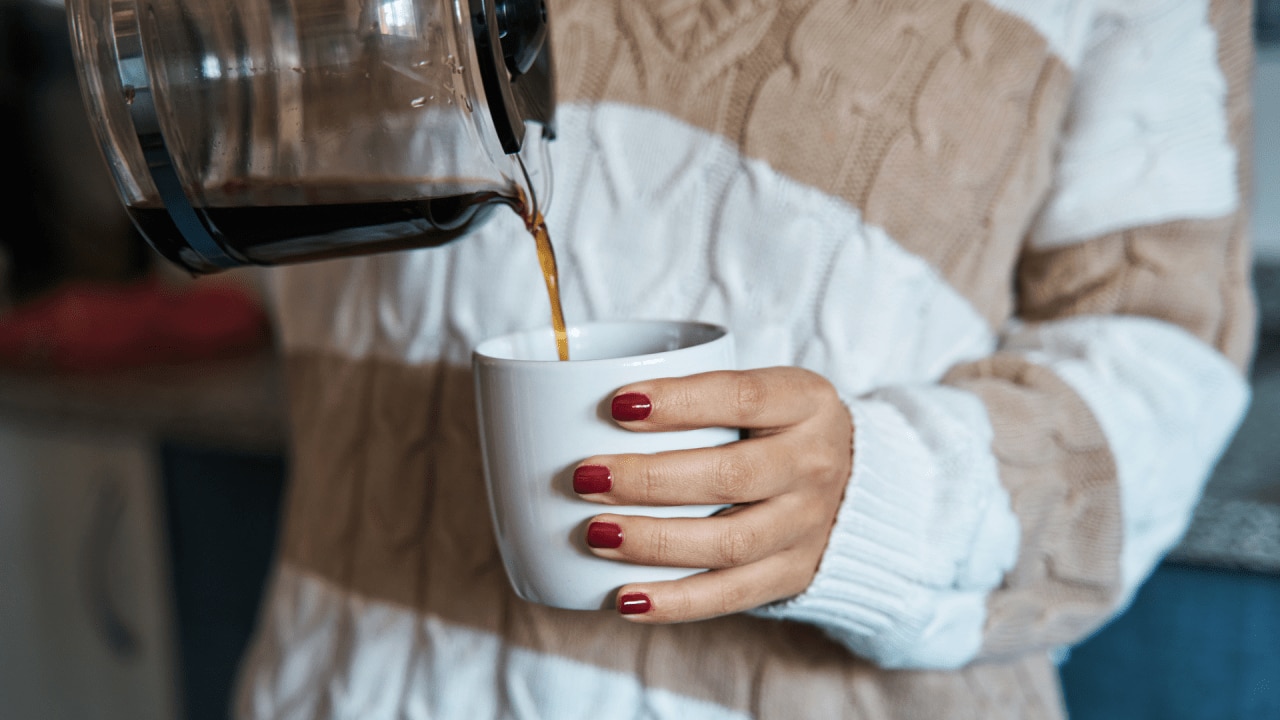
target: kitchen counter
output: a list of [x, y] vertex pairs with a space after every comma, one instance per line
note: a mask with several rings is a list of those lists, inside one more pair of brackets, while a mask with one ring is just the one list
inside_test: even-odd
[[1168, 559], [1177, 562], [1280, 574], [1280, 265], [1265, 265], [1254, 270], [1261, 317], [1259, 342], [1251, 375], [1253, 394], [1252, 404], [1239, 431], [1217, 467], [1185, 537]]
[[13, 420], [26, 426], [114, 433], [131, 433], [230, 451], [258, 452], [283, 452], [287, 438], [285, 397], [281, 366], [275, 353], [265, 350], [252, 355], [196, 365], [150, 368], [106, 375], [45, 375], [29, 373], [0, 372], [0, 419]]
[[[110, 376], [61, 377], [0, 373], [0, 419], [101, 431], [140, 433], [161, 440], [236, 452], [282, 454], [287, 443], [285, 397], [281, 367], [275, 353], [266, 350], [253, 356], [190, 367], [157, 368]], [[1254, 401], [1244, 423], [1211, 479], [1186, 536], [1168, 557], [1173, 562], [1280, 574], [1280, 264], [1259, 267], [1255, 273], [1263, 318], [1257, 355], [1252, 372]]]

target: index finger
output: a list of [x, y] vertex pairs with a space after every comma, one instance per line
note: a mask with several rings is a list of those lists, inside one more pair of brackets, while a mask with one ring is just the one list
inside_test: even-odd
[[629, 430], [668, 431], [713, 427], [727, 427], [751, 429], [771, 429], [795, 424], [812, 415], [820, 392], [831, 389], [827, 381], [815, 373], [795, 367], [779, 367], [745, 371], [715, 371], [682, 377], [648, 380], [622, 387], [613, 397], [611, 407], [613, 417]]

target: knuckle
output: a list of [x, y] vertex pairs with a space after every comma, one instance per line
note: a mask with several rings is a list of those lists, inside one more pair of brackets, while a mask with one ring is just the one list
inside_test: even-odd
[[650, 533], [647, 555], [648, 559], [661, 563], [661, 562], [670, 558], [674, 539], [671, 532], [664, 523], [656, 523]]
[[804, 593], [810, 586], [813, 578], [812, 575], [802, 570], [791, 570], [781, 577], [776, 587], [777, 593], [780, 597], [775, 599], [790, 598]]
[[829, 538], [836, 514], [839, 509], [838, 505], [826, 507], [816, 503], [808, 507], [805, 512], [798, 513], [800, 520], [797, 524], [796, 531], [797, 538], [822, 538], [824, 548], [826, 539]]
[[839, 473], [841, 464], [836, 451], [828, 443], [814, 443], [802, 453], [803, 461], [807, 475], [819, 481], [830, 481]]
[[725, 615], [737, 612], [747, 607], [748, 595], [747, 589], [738, 584], [729, 582], [720, 582], [717, 597], [717, 606], [716, 610], [718, 615]]
[[801, 375], [801, 381], [803, 384], [803, 389], [812, 397], [821, 397], [825, 395], [835, 395], [835, 389], [826, 378], [819, 374], [805, 369]]
[[723, 567], [732, 567], [745, 564], [754, 558], [759, 546], [759, 536], [751, 527], [743, 525], [736, 525], [726, 530], [720, 537], [719, 559]]
[[638, 477], [639, 482], [636, 488], [639, 500], [645, 503], [651, 503], [660, 497], [664, 483], [665, 476], [659, 465], [649, 462], [637, 463]]
[[791, 595], [798, 594], [808, 589], [817, 573], [822, 551], [821, 546], [812, 557], [801, 556], [789, 564], [790, 571], [784, 579], [782, 584], [790, 590]]
[[693, 596], [688, 588], [682, 586], [677, 589], [673, 587], [662, 596], [661, 613], [664, 620], [674, 622], [686, 620], [694, 616], [697, 605]]
[[764, 412], [767, 399], [767, 387], [765, 381], [756, 374], [744, 373], [737, 378], [734, 401], [734, 409], [737, 417], [748, 420], [758, 417]]
[[738, 502], [753, 499], [746, 496], [751, 484], [753, 469], [751, 465], [746, 459], [735, 453], [721, 453], [716, 463], [714, 471], [712, 491], [719, 502]]
[[811, 436], [794, 447], [795, 467], [799, 475], [819, 484], [838, 481], [845, 472], [846, 461], [843, 456], [847, 451], [841, 443], [831, 441], [825, 434], [820, 436]]
[[685, 383], [675, 383], [662, 386], [659, 394], [662, 399], [661, 405], [667, 412], [668, 419], [686, 414], [698, 404], [696, 395], [692, 387]]

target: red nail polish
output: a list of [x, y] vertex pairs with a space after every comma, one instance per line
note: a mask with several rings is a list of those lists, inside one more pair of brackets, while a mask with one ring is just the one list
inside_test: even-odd
[[625, 393], [615, 397], [612, 402], [611, 412], [614, 419], [621, 421], [631, 421], [642, 420], [648, 417], [652, 409], [652, 405], [648, 396], [640, 393]]
[[611, 472], [607, 467], [595, 465], [587, 465], [576, 468], [573, 474], [573, 488], [576, 493], [583, 494], [591, 494], [607, 492], [612, 488]]
[[642, 593], [629, 593], [619, 597], [618, 608], [619, 612], [624, 615], [641, 614], [649, 612], [652, 606], [649, 597]]
[[587, 531], [587, 544], [594, 548], [614, 549], [620, 546], [624, 540], [621, 527], [615, 523], [603, 522], [591, 522]]

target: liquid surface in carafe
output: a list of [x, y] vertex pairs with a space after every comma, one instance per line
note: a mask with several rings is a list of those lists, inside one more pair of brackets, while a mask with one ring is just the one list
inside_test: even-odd
[[[277, 265], [438, 246], [462, 237], [489, 213], [498, 194], [465, 181], [427, 183], [410, 179], [373, 182], [363, 179], [333, 178], [326, 179], [232, 182], [203, 189], [194, 208], [222, 250], [240, 264]], [[165, 257], [197, 274], [215, 272], [223, 268], [192, 258], [185, 235], [163, 203], [158, 199], [128, 206], [132, 219], [151, 245]], [[511, 205], [515, 199], [499, 198]]]

